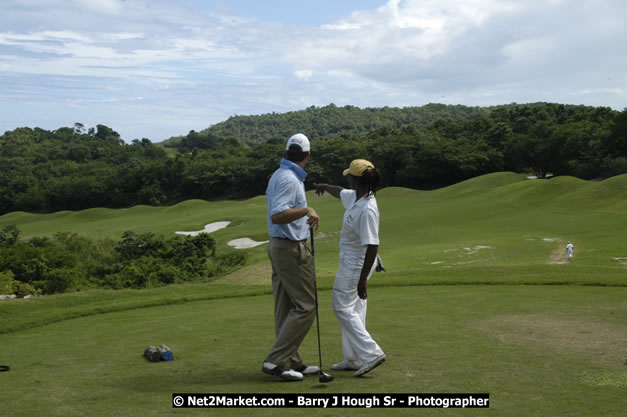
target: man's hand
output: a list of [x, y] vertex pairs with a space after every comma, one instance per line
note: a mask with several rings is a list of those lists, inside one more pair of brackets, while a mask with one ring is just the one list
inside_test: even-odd
[[326, 184], [318, 184], [314, 183], [314, 186], [316, 190], [316, 194], [319, 196], [321, 196], [324, 194], [326, 186]]
[[273, 224], [288, 224], [294, 221], [302, 218], [306, 216], [308, 217], [307, 222], [311, 227], [318, 227], [320, 222], [320, 218], [316, 212], [313, 208], [308, 207], [306, 208], [296, 208], [288, 209], [280, 213], [271, 216], [271, 220]]
[[307, 209], [307, 214], [306, 214], [308, 218], [307, 220], [307, 224], [312, 228], [318, 229], [320, 222], [320, 218], [317, 213], [313, 208], [309, 207]]
[[358, 295], [360, 299], [367, 299], [367, 287], [368, 283], [367, 279], [360, 279], [358, 283], [357, 289]]

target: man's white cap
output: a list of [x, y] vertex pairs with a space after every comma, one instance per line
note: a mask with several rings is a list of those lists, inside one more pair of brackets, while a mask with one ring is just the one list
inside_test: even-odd
[[297, 133], [289, 138], [287, 142], [286, 149], [287, 150], [289, 150], [290, 146], [293, 145], [298, 145], [301, 149], [302, 152], [309, 152], [310, 150], [310, 143], [308, 139], [305, 135], [301, 133]]

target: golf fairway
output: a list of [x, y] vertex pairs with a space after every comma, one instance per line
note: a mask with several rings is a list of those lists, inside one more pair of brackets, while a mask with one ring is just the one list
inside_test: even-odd
[[[215, 281], [142, 290], [96, 290], [28, 299], [0, 301], [0, 364], [11, 365], [11, 371], [0, 373], [0, 413], [10, 416], [280, 415], [623, 416], [627, 383], [627, 209], [627, 174], [594, 183], [567, 177], [530, 181], [518, 174], [500, 173], [483, 176], [440, 190], [424, 192], [391, 187], [376, 193], [381, 215], [381, 253], [388, 272], [375, 274], [370, 282], [367, 327], [389, 358], [383, 365], [360, 379], [329, 368], [341, 359], [340, 329], [330, 308], [332, 279], [337, 268], [342, 207], [338, 200], [308, 193], [308, 202], [321, 215], [322, 225], [316, 233], [316, 262], [320, 303], [320, 322], [323, 368], [335, 376], [334, 382], [319, 384], [317, 375], [291, 384], [261, 373], [262, 360], [274, 339], [272, 299], [266, 245], [249, 249], [248, 264], [242, 269]], [[210, 222], [231, 221], [230, 226], [212, 233], [221, 252], [233, 250], [226, 242], [246, 236], [258, 241], [267, 239], [264, 198], [259, 197], [244, 201], [207, 202], [194, 200], [167, 207], [134, 207], [127, 210], [96, 209], [48, 214], [11, 213], [0, 217], [0, 225], [16, 223], [24, 238], [64, 231], [117, 238], [126, 230], [164, 234], [201, 229]], [[173, 392], [220, 393], [490, 393], [490, 409], [334, 409], [264, 409], [176, 410], [171, 406]], [[175, 361], [151, 364], [142, 357], [145, 346], [165, 343], [173, 350]], [[315, 324], [299, 351], [308, 364], [318, 364]], [[575, 244], [575, 257], [568, 262], [564, 245], [570, 240]]]

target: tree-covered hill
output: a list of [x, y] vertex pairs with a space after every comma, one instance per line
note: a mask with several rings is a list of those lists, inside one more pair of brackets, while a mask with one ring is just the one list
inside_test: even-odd
[[[353, 158], [370, 159], [381, 171], [384, 186], [429, 189], [451, 184], [480, 175], [499, 171], [532, 172], [539, 177], [569, 175], [584, 179], [606, 178], [627, 172], [627, 110], [618, 112], [606, 107], [592, 107], [545, 103], [525, 105], [514, 104], [483, 109], [433, 105], [422, 107], [434, 110], [428, 116], [411, 118], [409, 109], [360, 110], [354, 107], [338, 108], [334, 106], [278, 115], [239, 117], [228, 130], [201, 133], [192, 131], [167, 149], [144, 138], [126, 145], [112, 128], [102, 125], [87, 130], [80, 124], [51, 131], [35, 128], [20, 128], [0, 135], [0, 214], [16, 211], [47, 212], [70, 209], [77, 210], [94, 207], [125, 207], [141, 204], [157, 205], [170, 204], [193, 198], [204, 199], [244, 198], [263, 194], [269, 177], [279, 164], [287, 137], [300, 130], [312, 139], [312, 161], [307, 167], [307, 188], [314, 182], [343, 183], [342, 171]], [[304, 124], [307, 116], [316, 115], [321, 130], [308, 131]], [[364, 114], [372, 113], [373, 125], [386, 122], [390, 125], [370, 129]], [[278, 133], [269, 132], [272, 125]]]
[[[310, 139], [314, 140], [322, 137], [337, 136], [344, 134], [354, 135], [367, 133], [380, 128], [396, 129], [411, 125], [422, 129], [439, 119], [464, 120], [472, 119], [486, 115], [490, 112], [490, 108], [472, 107], [460, 105], [429, 104], [424, 106], [399, 108], [395, 107], [369, 108], [361, 109], [354, 106], [337, 107], [334, 103], [323, 107], [312, 106], [304, 110], [284, 113], [274, 113], [259, 115], [236, 115], [199, 132], [200, 136], [231, 137], [237, 138], [242, 144], [253, 145], [275, 137], [286, 138], [297, 132], [305, 132]], [[177, 144], [183, 137], [179, 137], [160, 143], [167, 144]]]

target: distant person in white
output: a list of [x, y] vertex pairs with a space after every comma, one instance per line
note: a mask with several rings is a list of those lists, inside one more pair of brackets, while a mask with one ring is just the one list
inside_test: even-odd
[[335, 278], [332, 296], [332, 307], [342, 331], [342, 349], [344, 360], [333, 365], [331, 369], [356, 371], [354, 376], [361, 376], [383, 363], [386, 359], [386, 355], [365, 328], [367, 305], [367, 287], [368, 281], [378, 262], [379, 230], [379, 213], [375, 195], [379, 182], [379, 173], [369, 161], [359, 159], [351, 162], [350, 167], [342, 173], [348, 177], [349, 189], [327, 184], [314, 184], [317, 193], [321, 195], [326, 191], [335, 197], [340, 198], [346, 210], [344, 215], [340, 239], [340, 265]]
[[572, 259], [573, 253], [574, 245], [569, 241], [567, 245], [566, 244], [566, 248], [568, 255], [568, 260], [570, 261], [571, 257]]

